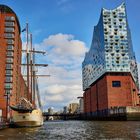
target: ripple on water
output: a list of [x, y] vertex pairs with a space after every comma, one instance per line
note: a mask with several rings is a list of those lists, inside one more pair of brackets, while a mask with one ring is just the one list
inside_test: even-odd
[[49, 122], [45, 122], [45, 123], [42, 127], [32, 128], [25, 128], [9, 129], [1, 130], [0, 133], [0, 140], [94, 140], [98, 139], [105, 140], [109, 139], [110, 140], [131, 140], [140, 139], [140, 121], [134, 122], [128, 121], [130, 122], [123, 121], [119, 122], [119, 121], [73, 121], [51, 121]]

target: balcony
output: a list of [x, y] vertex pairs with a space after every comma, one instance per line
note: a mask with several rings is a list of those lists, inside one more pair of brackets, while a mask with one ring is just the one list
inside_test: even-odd
[[13, 58], [6, 58], [6, 62], [9, 63], [13, 63]]
[[14, 38], [14, 34], [10, 33], [5, 33], [5, 38], [12, 39]]
[[5, 30], [5, 32], [12, 32], [12, 33], [16, 30], [14, 28], [10, 28], [6, 27]]
[[7, 39], [7, 44], [14, 44], [14, 40], [11, 39]]
[[11, 94], [11, 92], [12, 94], [11, 89], [6, 89], [5, 92], [6, 96], [7, 94]]
[[5, 83], [5, 89], [12, 89], [12, 84], [10, 83]]
[[13, 71], [11, 70], [6, 70], [6, 75], [8, 76], [12, 76], [13, 75]]
[[14, 53], [11, 51], [7, 51], [7, 56], [12, 57], [13, 57]]
[[8, 76], [6, 76], [6, 78], [5, 82], [8, 83], [12, 82], [13, 78], [14, 77]]
[[13, 16], [6, 16], [5, 19], [5, 21], [15, 21], [15, 17]]
[[8, 45], [7, 48], [7, 50], [14, 50], [14, 46], [12, 45]]
[[11, 69], [13, 69], [13, 64], [6, 64], [6, 70]]
[[8, 27], [14, 27], [15, 25], [15, 23], [13, 22], [5, 22], [5, 26]]

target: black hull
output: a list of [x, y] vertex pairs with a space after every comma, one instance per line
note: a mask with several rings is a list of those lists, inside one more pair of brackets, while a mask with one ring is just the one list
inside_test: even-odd
[[11, 109], [20, 113], [25, 113], [32, 112], [34, 110], [32, 109], [28, 109], [14, 106], [10, 106]]

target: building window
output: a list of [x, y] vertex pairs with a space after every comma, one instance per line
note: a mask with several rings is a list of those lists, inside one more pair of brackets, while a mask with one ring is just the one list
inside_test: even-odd
[[6, 70], [6, 75], [12, 75], [13, 74], [12, 70]]
[[9, 51], [7, 51], [7, 56], [13, 56], [13, 52]]
[[5, 33], [5, 38], [14, 38], [14, 34], [10, 33]]
[[12, 69], [13, 67], [13, 65], [11, 64], [6, 64], [6, 69]]
[[14, 44], [14, 41], [11, 39], [7, 39], [7, 44]]
[[5, 32], [14, 32], [14, 28], [12, 27], [6, 27], [5, 30]]
[[6, 16], [5, 19], [7, 21], [14, 21], [15, 19], [15, 17], [13, 16]]
[[9, 63], [13, 63], [13, 58], [6, 58], [6, 62]]
[[5, 88], [7, 89], [11, 89], [12, 88], [12, 84], [10, 83], [5, 83]]
[[12, 77], [10, 76], [6, 76], [6, 82], [12, 82]]
[[5, 94], [11, 94], [11, 90], [10, 89], [6, 89], [5, 92]]
[[7, 50], [13, 50], [14, 49], [13, 45], [8, 45], [7, 48]]
[[119, 81], [112, 81], [112, 87], [121, 87], [121, 82]]
[[13, 22], [5, 22], [5, 26], [12, 27], [16, 24]]

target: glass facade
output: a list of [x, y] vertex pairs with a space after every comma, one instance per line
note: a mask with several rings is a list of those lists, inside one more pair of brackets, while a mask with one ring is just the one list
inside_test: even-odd
[[131, 38], [131, 36], [127, 20], [127, 17], [125, 5], [124, 3], [117, 7], [118, 8], [112, 10], [102, 9], [100, 19], [98, 23], [94, 28], [93, 38], [90, 50], [86, 53], [85, 58], [82, 64], [83, 84], [83, 88], [84, 90], [90, 87], [90, 85], [94, 82], [105, 73], [108, 72], [131, 72], [131, 74], [134, 80], [138, 87], [138, 74], [137, 65], [134, 52], [133, 53], [133, 48]]

